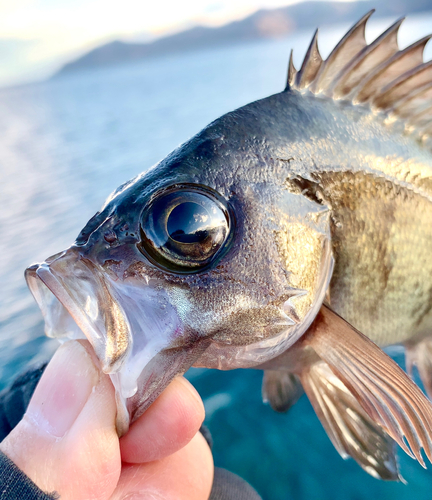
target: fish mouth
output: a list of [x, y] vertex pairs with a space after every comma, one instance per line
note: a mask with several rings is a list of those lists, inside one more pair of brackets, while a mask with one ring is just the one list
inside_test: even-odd
[[35, 264], [26, 269], [25, 275], [28, 286], [44, 316], [46, 334], [59, 340], [86, 339], [90, 342], [100, 362], [103, 373], [109, 374], [116, 390], [117, 413], [117, 428], [120, 435], [126, 433], [130, 422], [143, 413], [176, 375], [187, 370], [194, 362], [194, 356], [171, 355], [180, 349], [169, 348], [184, 335], [184, 328], [175, 309], [170, 303], [165, 292], [156, 280], [149, 280], [146, 285], [111, 277], [73, 247], [52, 257], [40, 264]]
[[50, 337], [72, 339], [87, 338], [92, 345], [102, 365], [102, 370], [106, 373], [112, 373], [118, 371], [130, 348], [130, 329], [124, 314], [114, 296], [107, 282], [90, 262], [81, 258], [73, 252], [65, 252], [52, 257], [43, 263], [31, 266], [26, 270], [25, 275], [28, 286], [40, 308], [45, 320], [45, 333]]

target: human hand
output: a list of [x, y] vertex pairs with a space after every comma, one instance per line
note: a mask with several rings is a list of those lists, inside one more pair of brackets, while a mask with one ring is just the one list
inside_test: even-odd
[[69, 341], [60, 347], [47, 367], [37, 387], [24, 417], [0, 445], [0, 449], [44, 491], [58, 493], [62, 500], [140, 500], [208, 500], [213, 478], [213, 461], [209, 447], [198, 430], [204, 418], [204, 408], [199, 395], [187, 380], [181, 377], [175, 379], [143, 416], [133, 423], [128, 433], [119, 439], [115, 427], [116, 406], [113, 386], [108, 376], [100, 372], [88, 342]]

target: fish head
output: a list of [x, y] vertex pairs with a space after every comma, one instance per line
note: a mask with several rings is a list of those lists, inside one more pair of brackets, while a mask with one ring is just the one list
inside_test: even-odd
[[117, 392], [119, 411], [127, 428], [128, 418], [135, 419], [149, 406], [176, 374], [185, 372], [192, 365], [226, 369], [255, 366], [279, 354], [290, 346], [305, 332], [321, 306], [332, 270], [328, 208], [291, 189], [268, 155], [268, 148], [255, 138], [264, 131], [238, 125], [238, 112], [221, 118], [175, 151], [153, 169], [118, 188], [89, 222], [69, 249], [27, 269], [25, 278], [45, 317], [46, 332], [49, 336], [68, 339], [87, 338], [93, 347], [105, 373], [110, 374]]

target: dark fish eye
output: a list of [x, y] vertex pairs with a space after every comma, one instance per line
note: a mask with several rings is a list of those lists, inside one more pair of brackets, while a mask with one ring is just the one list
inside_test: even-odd
[[229, 208], [224, 200], [216, 191], [201, 185], [184, 184], [170, 187], [155, 197], [144, 210], [141, 221], [141, 241], [138, 247], [142, 253], [158, 266], [170, 271], [181, 273], [190, 273], [204, 269], [216, 260], [221, 254], [231, 236], [233, 226]]

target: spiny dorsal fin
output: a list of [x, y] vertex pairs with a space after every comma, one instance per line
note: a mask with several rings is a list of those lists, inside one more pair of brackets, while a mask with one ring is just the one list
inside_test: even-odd
[[341, 73], [335, 79], [333, 83], [333, 94], [335, 98], [340, 98], [349, 95], [350, 91], [354, 88], [368, 75], [370, 71], [389, 59], [399, 50], [397, 40], [398, 31], [404, 19], [402, 18], [395, 23], [372, 43], [368, 45], [342, 69]]
[[297, 71], [294, 65], [293, 60], [293, 50], [291, 50], [288, 68], [287, 84], [286, 89], [290, 88], [294, 85], [296, 77]]
[[365, 33], [365, 27], [368, 20], [375, 10], [371, 10], [353, 26], [336, 46], [321, 67], [313, 86], [313, 92], [318, 92], [325, 91], [329, 86], [334, 78], [345, 65], [350, 61], [366, 46]]
[[432, 81], [432, 62], [423, 62], [423, 53], [426, 44], [432, 36], [425, 37], [403, 50], [399, 50], [397, 42], [398, 31], [403, 19], [397, 21], [368, 46], [365, 39], [365, 25], [374, 11], [372, 10], [356, 23], [335, 47], [325, 62], [319, 54], [316, 31], [299, 72], [294, 69], [291, 53], [287, 89], [307, 90], [315, 94], [323, 94], [330, 98], [347, 100], [356, 105], [367, 105], [377, 111], [384, 112], [396, 119], [405, 121], [407, 133], [416, 133], [425, 144], [430, 142], [432, 131], [432, 91], [429, 86]]
[[425, 111], [432, 105], [432, 80], [411, 93], [406, 98], [402, 99], [393, 107], [392, 111], [398, 116], [405, 119], [409, 119], [410, 124], [416, 124]]
[[318, 34], [318, 30], [316, 30], [313, 37], [303, 62], [302, 66], [300, 70], [296, 75], [295, 84], [296, 88], [301, 89], [307, 87], [310, 83], [314, 81], [316, 76], [322, 65], [323, 61], [318, 49], [317, 40]]
[[392, 107], [396, 103], [402, 99], [406, 98], [411, 95], [411, 93], [432, 80], [432, 61], [420, 65], [405, 73], [382, 89], [382, 90], [373, 100], [374, 107], [384, 110]]
[[423, 57], [424, 47], [431, 37], [430, 35], [420, 40], [403, 50], [396, 53], [393, 57], [386, 61], [376, 68], [359, 84], [353, 97], [354, 103], [363, 103], [368, 101], [378, 94], [381, 89], [389, 83], [419, 65], [423, 63]]

